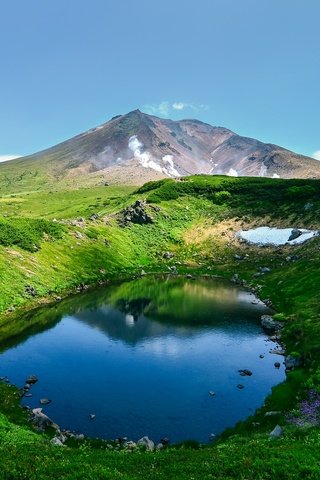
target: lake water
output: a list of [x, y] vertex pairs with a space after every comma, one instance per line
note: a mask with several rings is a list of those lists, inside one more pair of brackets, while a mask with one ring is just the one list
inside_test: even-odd
[[[217, 434], [253, 413], [262, 404], [273, 386], [285, 379], [282, 357], [268, 353], [276, 345], [268, 340], [259, 323], [261, 314], [269, 313], [268, 308], [247, 291], [222, 280], [202, 279], [195, 280], [178, 277], [147, 277], [106, 287], [70, 298], [54, 306], [41, 309], [31, 315], [38, 317], [39, 325], [9, 344], [0, 345], [0, 376], [7, 375], [11, 382], [21, 387], [31, 373], [40, 379], [31, 389], [32, 397], [23, 399], [23, 404], [38, 408], [40, 398], [48, 398], [53, 401], [43, 411], [62, 427], [94, 437], [110, 439], [126, 436], [135, 441], [146, 434], [156, 442], [166, 435], [173, 443], [188, 439], [208, 442], [211, 434]], [[240, 376], [238, 369], [250, 369], [253, 376]], [[281, 362], [280, 370], [273, 367], [276, 360]], [[236, 388], [241, 383], [244, 389]]]

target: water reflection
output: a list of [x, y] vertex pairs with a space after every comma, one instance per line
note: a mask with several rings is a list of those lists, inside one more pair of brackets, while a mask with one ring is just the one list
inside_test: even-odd
[[[274, 357], [268, 353], [268, 343], [259, 323], [260, 315], [270, 311], [250, 293], [221, 280], [201, 279], [195, 280], [168, 276], [162, 277], [149, 277], [103, 288], [70, 298], [56, 305], [39, 310], [23, 320], [27, 322], [35, 319], [40, 323], [11, 343], [1, 346], [0, 375], [7, 375], [15, 384], [22, 385], [29, 374], [36, 374], [40, 380], [32, 389], [33, 397], [23, 400], [32, 407], [39, 406], [39, 399], [45, 397], [53, 400], [46, 411], [59, 424], [95, 437], [114, 438], [125, 435], [135, 439], [147, 434], [156, 440], [168, 435], [174, 442], [189, 438], [207, 441], [211, 432], [217, 433], [248, 415], [249, 409], [257, 408], [273, 386], [284, 378], [284, 369], [274, 369]], [[238, 368], [247, 368], [254, 372], [251, 378], [239, 378]], [[93, 423], [88, 419], [91, 411], [97, 415]], [[241, 392], [236, 387], [240, 381], [246, 386]], [[217, 391], [214, 399], [207, 393], [211, 390]]]

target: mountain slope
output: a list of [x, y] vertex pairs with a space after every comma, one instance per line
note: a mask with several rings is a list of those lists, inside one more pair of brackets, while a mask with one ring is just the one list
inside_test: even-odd
[[237, 176], [262, 176], [288, 178], [320, 178], [320, 162], [305, 156], [299, 155], [275, 145], [263, 143], [257, 140], [240, 136], [223, 127], [217, 127], [195, 120], [172, 121], [151, 116], [136, 110], [124, 115], [120, 115], [101, 125], [60, 144], [41, 152], [0, 165], [0, 185], [5, 191], [14, 188], [20, 190], [42, 188], [46, 185], [52, 185], [57, 181], [70, 185], [76, 184], [87, 185], [107, 182], [118, 183], [141, 184], [149, 180], [166, 177], [177, 177], [192, 174], [223, 174]]

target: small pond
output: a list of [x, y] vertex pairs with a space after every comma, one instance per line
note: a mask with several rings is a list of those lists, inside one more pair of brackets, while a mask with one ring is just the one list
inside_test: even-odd
[[[38, 317], [38, 325], [8, 344], [0, 344], [0, 376], [7, 376], [12, 383], [22, 387], [27, 377], [33, 373], [39, 380], [31, 389], [32, 397], [22, 399], [23, 404], [33, 408], [40, 407], [40, 398], [49, 398], [51, 403], [43, 407], [46, 414], [62, 427], [91, 436], [112, 439], [125, 436], [135, 441], [145, 435], [157, 442], [163, 437], [169, 437], [172, 442], [194, 439], [203, 442], [208, 442], [212, 433], [217, 434], [253, 413], [255, 409], [263, 404], [272, 387], [285, 379], [282, 357], [268, 352], [277, 345], [270, 341], [260, 326], [260, 316], [269, 312], [268, 308], [252, 294], [226, 281], [211, 279], [191, 279], [164, 276], [144, 278], [98, 289], [65, 300], [53, 306], [44, 308], [32, 314]], [[252, 370], [252, 376], [240, 376], [238, 369]], [[281, 362], [280, 370], [273, 367], [276, 360]]]

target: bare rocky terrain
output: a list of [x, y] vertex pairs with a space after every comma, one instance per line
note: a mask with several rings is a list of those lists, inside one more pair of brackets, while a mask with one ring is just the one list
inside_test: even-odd
[[267, 144], [254, 139], [240, 136], [228, 129], [214, 126], [195, 120], [172, 121], [145, 114], [137, 109], [125, 115], [120, 115], [101, 125], [44, 151], [0, 165], [0, 181], [29, 183], [27, 179], [44, 184], [62, 180], [67, 183], [96, 184], [105, 182], [140, 185], [147, 181], [167, 177], [178, 177], [193, 174], [204, 174], [238, 176], [254, 176], [279, 178], [320, 178], [320, 161], [297, 154], [273, 144]]

